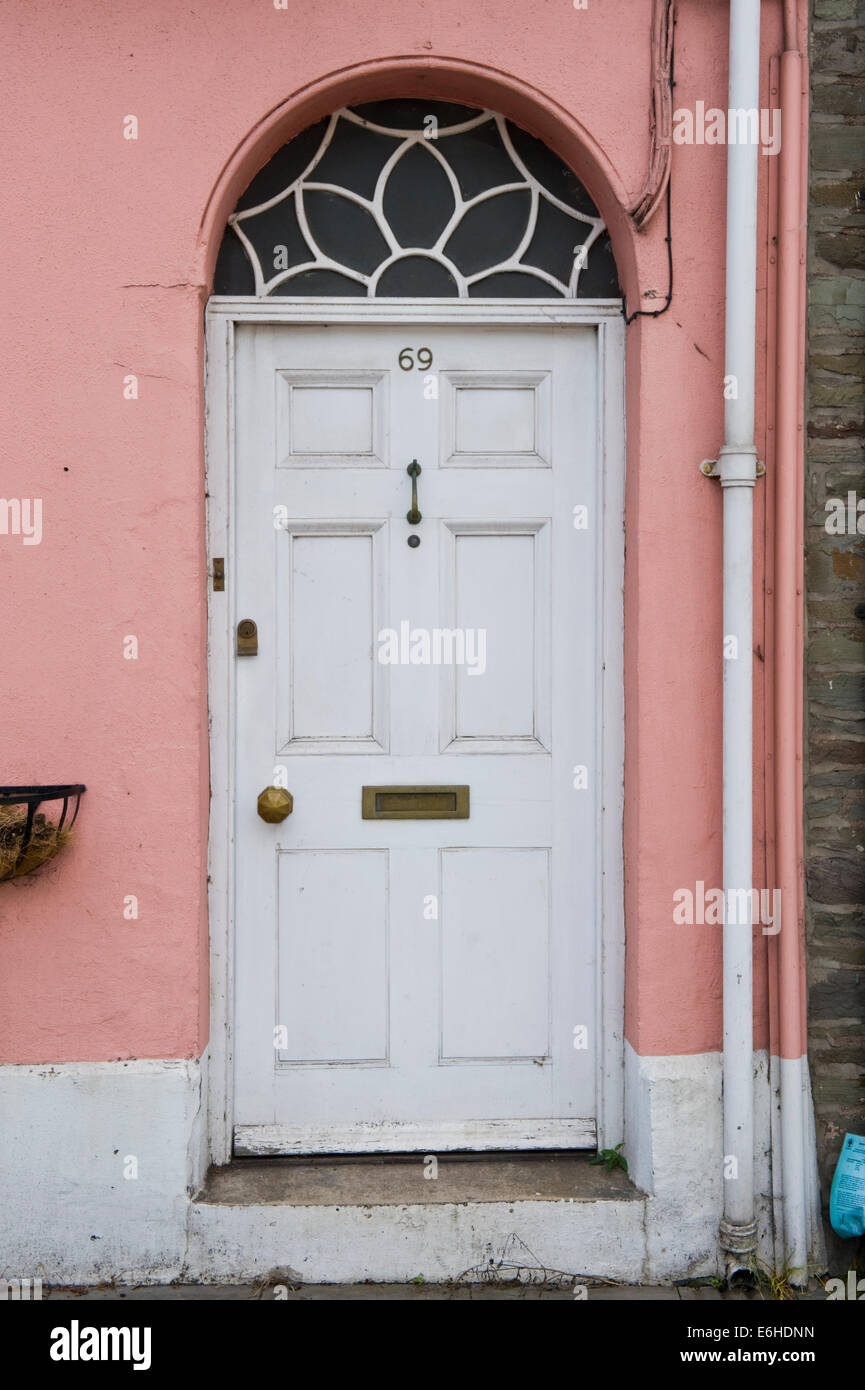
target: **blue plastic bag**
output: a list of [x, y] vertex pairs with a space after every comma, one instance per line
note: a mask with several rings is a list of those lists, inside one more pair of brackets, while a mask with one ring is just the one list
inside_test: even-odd
[[835, 1232], [844, 1239], [865, 1235], [865, 1137], [847, 1133], [845, 1137], [834, 1175], [830, 1198], [830, 1221]]

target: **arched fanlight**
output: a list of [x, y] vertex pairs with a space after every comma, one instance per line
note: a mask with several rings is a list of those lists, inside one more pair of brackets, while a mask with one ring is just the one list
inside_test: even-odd
[[413, 100], [390, 100], [338, 111], [283, 146], [253, 180], [228, 221], [217, 264], [214, 294], [237, 296], [307, 296], [507, 298], [620, 298], [618, 279], [605, 223], [575, 175], [549, 148], [497, 113], [443, 103]]

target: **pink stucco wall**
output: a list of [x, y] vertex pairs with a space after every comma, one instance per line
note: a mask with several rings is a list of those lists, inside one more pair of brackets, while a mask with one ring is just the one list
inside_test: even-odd
[[[631, 310], [649, 290], [666, 293], [663, 212], [639, 235], [621, 212], [643, 187], [648, 154], [650, 0], [517, 3], [455, 0], [294, 0], [282, 11], [269, 0], [154, 0], [144, 7], [80, 0], [73, 6], [11, 6], [3, 18], [5, 170], [2, 235], [6, 253], [0, 425], [4, 437], [1, 495], [43, 498], [44, 536], [38, 547], [0, 535], [3, 782], [86, 781], [77, 845], [41, 875], [0, 886], [0, 1060], [37, 1061], [195, 1055], [206, 1041], [208, 1024], [206, 861], [208, 777], [206, 703], [202, 309], [224, 219], [240, 189], [284, 138], [348, 100], [419, 93], [497, 106], [554, 146], [580, 173], [608, 220]], [[672, 925], [673, 889], [721, 882], [721, 697], [720, 490], [697, 473], [700, 460], [715, 454], [722, 438], [724, 148], [677, 147], [674, 162], [675, 299], [668, 314], [629, 327], [626, 642], [627, 1037], [643, 1053], [692, 1053], [720, 1046], [720, 931]], [[727, 7], [721, 3], [679, 7], [676, 106], [726, 105]], [[758, 370], [764, 370], [766, 215], [761, 240]], [[765, 5], [763, 72], [779, 43], [778, 6]], [[762, 757], [763, 664], [757, 661], [756, 756]], [[764, 849], [762, 802], [757, 802], [755, 855], [757, 886]], [[757, 488], [758, 598], [764, 522]], [[127, 372], [139, 376], [139, 400], [122, 397]], [[764, 941], [759, 940], [757, 998], [765, 995]], [[139, 899], [139, 919], [125, 920], [122, 904], [131, 893]], [[138, 637], [139, 660], [124, 660], [125, 636]], [[123, 118], [139, 120], [138, 141], [123, 139]], [[764, 211], [769, 161], [760, 159]], [[761, 380], [757, 428], [765, 429]]]

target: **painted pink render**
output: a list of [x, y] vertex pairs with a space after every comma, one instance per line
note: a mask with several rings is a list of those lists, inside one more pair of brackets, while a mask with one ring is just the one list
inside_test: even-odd
[[[2, 238], [6, 254], [0, 423], [5, 441], [0, 494], [44, 499], [44, 541], [37, 547], [0, 535], [2, 782], [86, 781], [76, 845], [40, 874], [0, 888], [0, 1060], [26, 1062], [196, 1056], [207, 1042], [209, 1009], [206, 886], [208, 791], [202, 316], [223, 224], [239, 192], [279, 144], [326, 112], [351, 101], [416, 94], [493, 106], [547, 141], [582, 177], [608, 221], [629, 309], [659, 307], [667, 288], [664, 209], [638, 234], [623, 211], [643, 188], [649, 152], [649, 0], [591, 0], [584, 11], [567, 1], [463, 0], [294, 0], [282, 11], [269, 0], [218, 0], [125, 6], [82, 0], [74, 6], [17, 6], [3, 16], [3, 127], [6, 132]], [[628, 469], [626, 519], [626, 1037], [640, 1054], [698, 1053], [721, 1046], [721, 932], [672, 924], [674, 889], [721, 883], [721, 497], [697, 469], [722, 443], [725, 156], [723, 146], [675, 147], [673, 163], [675, 295], [667, 315], [628, 328]], [[674, 106], [727, 106], [727, 5], [680, 4]], [[757, 449], [764, 458], [769, 159], [760, 158]], [[763, 625], [764, 489], [756, 489], [755, 641], [767, 655]], [[767, 1042], [766, 939], [756, 935], [757, 1045]], [[762, 885], [766, 850], [763, 779], [755, 778], [755, 885]], [[780, 5], [764, 4], [762, 74], [781, 47]], [[766, 664], [755, 660], [755, 754], [762, 767]], [[138, 375], [139, 400], [123, 399], [123, 377]], [[125, 636], [138, 637], [139, 660], [123, 659]], [[139, 139], [123, 139], [125, 116], [138, 117]], [[139, 919], [124, 920], [124, 897], [136, 895]]]

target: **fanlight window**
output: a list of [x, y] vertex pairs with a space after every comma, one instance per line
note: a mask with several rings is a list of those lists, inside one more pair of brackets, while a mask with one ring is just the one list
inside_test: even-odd
[[229, 219], [217, 262], [215, 295], [274, 296], [620, 298], [616, 269], [605, 224], [576, 176], [545, 145], [496, 113], [444, 103], [391, 100], [340, 110], [284, 145], [252, 181]]

